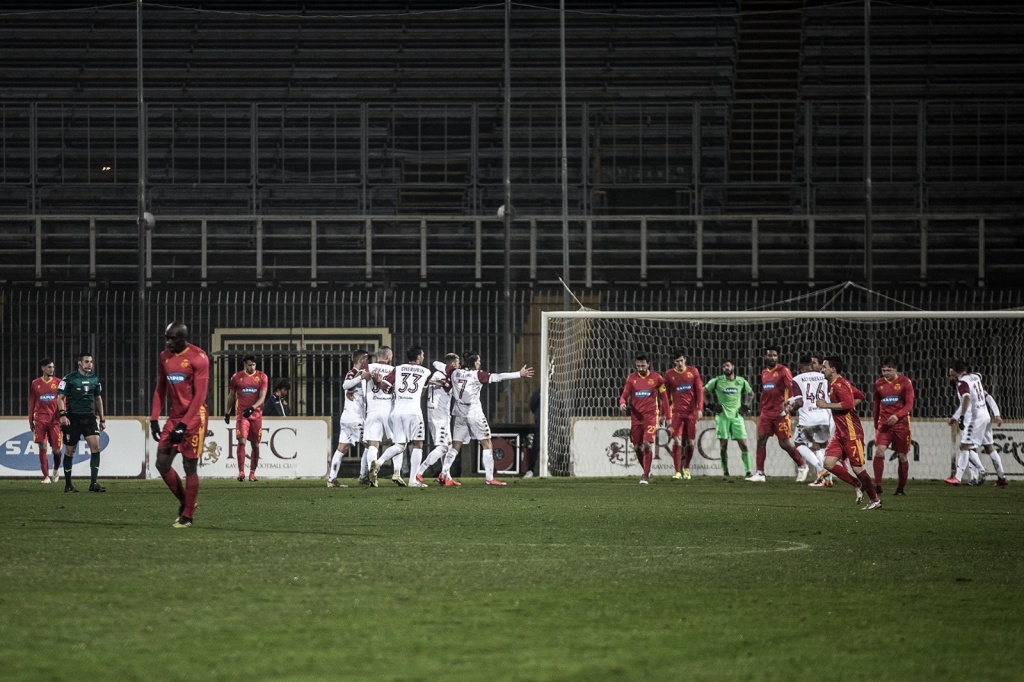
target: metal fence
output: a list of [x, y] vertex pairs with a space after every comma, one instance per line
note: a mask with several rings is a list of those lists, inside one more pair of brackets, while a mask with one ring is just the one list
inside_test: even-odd
[[[95, 355], [97, 372], [103, 381], [108, 412], [115, 415], [148, 414], [165, 325], [176, 318], [189, 324], [194, 342], [214, 356], [213, 373], [209, 402], [216, 413], [222, 413], [229, 375], [241, 367], [240, 356], [254, 351], [272, 380], [286, 378], [292, 382], [292, 408], [301, 415], [334, 415], [340, 407], [340, 379], [349, 366], [351, 349], [391, 344], [400, 360], [409, 346], [422, 345], [430, 358], [441, 358], [445, 352], [481, 351], [485, 370], [506, 371], [539, 362], [540, 312], [565, 306], [564, 290], [514, 290], [507, 302], [500, 292], [489, 290], [454, 290], [437, 283], [428, 289], [406, 291], [238, 289], [148, 292], [142, 318], [136, 291], [95, 288], [57, 289], [50, 288], [0, 289], [2, 333], [0, 395], [0, 415], [25, 414], [29, 382], [37, 375], [39, 358], [53, 356], [60, 374], [72, 372], [76, 353], [86, 350]], [[813, 291], [774, 289], [629, 288], [601, 291], [581, 290], [572, 305], [611, 310], [745, 310], [761, 308], [804, 310], [998, 309], [1024, 306], [1021, 290], [996, 292], [974, 289], [919, 289], [874, 292], [852, 285]], [[484, 392], [485, 406], [494, 424], [527, 424], [533, 421], [527, 403], [536, 379], [505, 383]], [[141, 339], [146, 357], [138, 357]]]

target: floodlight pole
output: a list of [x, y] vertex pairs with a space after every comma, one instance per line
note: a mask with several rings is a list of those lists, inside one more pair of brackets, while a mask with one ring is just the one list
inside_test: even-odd
[[864, 262], [866, 286], [869, 290], [874, 290], [873, 273], [873, 214], [872, 165], [872, 127], [871, 123], [872, 111], [871, 88], [870, 32], [871, 16], [871, 0], [864, 0], [864, 148], [863, 153], [864, 175], [864, 207], [865, 212], [864, 235]]
[[138, 317], [136, 325], [139, 378], [137, 385], [138, 395], [136, 412], [141, 414], [146, 412], [146, 401], [148, 364], [145, 360], [148, 334], [147, 323], [147, 313], [146, 270], [149, 226], [146, 221], [146, 209], [147, 141], [147, 121], [144, 99], [142, 21], [142, 0], [136, 1], [137, 98], [137, 130], [138, 134], [137, 149], [138, 158], [137, 163], [138, 185], [137, 208], [138, 258], [138, 284], [137, 301]]
[[567, 96], [566, 73], [566, 38], [565, 15], [565, 0], [560, 0], [560, 84], [561, 106], [561, 168], [562, 202], [563, 280], [563, 310], [570, 310], [570, 258], [568, 207], [567, 136]]
[[[511, 21], [511, 0], [505, 0], [504, 25], [504, 101], [503, 122], [504, 134], [503, 138], [504, 150], [503, 168], [504, 208], [503, 222], [504, 240], [504, 278], [503, 291], [504, 311], [505, 365], [510, 372], [513, 366], [514, 344], [513, 335], [511, 289], [511, 235], [512, 223], [511, 178], [511, 117], [510, 113], [511, 103], [510, 25]], [[507, 384], [505, 392], [505, 423], [512, 421], [511, 384]]]

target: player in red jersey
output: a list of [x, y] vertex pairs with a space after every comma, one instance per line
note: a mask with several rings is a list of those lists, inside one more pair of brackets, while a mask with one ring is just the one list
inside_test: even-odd
[[675, 355], [673, 367], [667, 370], [664, 376], [671, 416], [670, 427], [672, 455], [675, 472], [673, 479], [691, 479], [690, 467], [695, 445], [697, 420], [703, 416], [704, 394], [703, 382], [699, 371], [696, 367], [687, 365], [687, 357], [685, 351], [679, 350]]
[[[821, 399], [817, 401], [817, 407], [833, 411], [835, 430], [825, 452], [824, 467], [839, 478], [857, 489], [855, 502], [859, 504], [863, 496], [863, 491], [867, 491], [870, 501], [863, 510], [879, 509], [881, 502], [864, 467], [865, 461], [863, 427], [855, 409], [858, 400], [863, 400], [864, 395], [842, 376], [846, 364], [837, 356], [825, 356], [822, 365], [822, 372], [829, 384], [829, 400]], [[856, 477], [852, 476], [845, 468], [836, 465], [843, 459], [847, 459]]]
[[635, 359], [635, 371], [628, 376], [619, 400], [620, 411], [625, 414], [628, 410], [631, 417], [630, 439], [643, 468], [643, 472], [640, 483], [645, 485], [649, 483], [649, 478], [653, 457], [653, 445], [658, 425], [664, 423], [664, 417], [669, 411], [665, 382], [662, 376], [650, 370], [649, 358], [644, 354], [638, 354]]
[[764, 360], [766, 366], [761, 373], [760, 413], [757, 427], [756, 472], [744, 480], [755, 482], [765, 482], [765, 464], [768, 438], [776, 436], [780, 446], [794, 461], [799, 469], [805, 469], [802, 473], [806, 474], [805, 465], [792, 440], [793, 432], [791, 419], [786, 409], [793, 385], [791, 372], [788, 367], [779, 363], [779, 347], [770, 345], [765, 349]]
[[233, 410], [236, 416], [235, 431], [239, 482], [245, 481], [245, 463], [246, 441], [251, 442], [252, 450], [250, 464], [249, 481], [254, 482], [258, 480], [255, 474], [259, 459], [259, 449], [262, 438], [262, 408], [267, 395], [268, 385], [268, 376], [256, 368], [257, 361], [254, 355], [248, 354], [243, 357], [244, 369], [235, 373], [230, 379], [227, 401], [228, 408], [224, 418], [226, 424], [230, 424], [230, 416]]
[[[55, 377], [55, 365], [52, 358], [44, 357], [39, 361], [42, 375], [31, 382], [29, 394], [29, 425], [33, 435], [33, 440], [38, 446], [38, 453], [41, 471], [43, 476], [42, 482], [48, 484], [58, 479], [61, 462], [61, 445], [62, 431], [57, 408], [57, 397], [60, 380]], [[48, 466], [47, 443], [53, 451], [54, 464], [52, 478]]]
[[[153, 436], [158, 442], [156, 466], [163, 479], [179, 501], [178, 517], [172, 527], [187, 528], [192, 526], [199, 488], [198, 463], [203, 451], [207, 428], [206, 400], [209, 382], [209, 362], [207, 354], [197, 346], [188, 343], [188, 327], [183, 323], [175, 320], [165, 330], [166, 348], [159, 354], [157, 386], [153, 394], [150, 425]], [[177, 451], [183, 455], [182, 463], [186, 476], [184, 485], [172, 465]], [[161, 432], [159, 420], [166, 399], [169, 403], [167, 421]]]
[[881, 361], [881, 377], [874, 383], [873, 398], [873, 420], [875, 427], [875, 451], [873, 455], [873, 466], [875, 491], [880, 494], [887, 447], [891, 447], [898, 456], [898, 480], [895, 495], [902, 496], [907, 483], [909, 470], [908, 455], [912, 444], [910, 422], [909, 416], [913, 408], [915, 396], [913, 384], [907, 376], [899, 373], [897, 360], [892, 356], [887, 356]]

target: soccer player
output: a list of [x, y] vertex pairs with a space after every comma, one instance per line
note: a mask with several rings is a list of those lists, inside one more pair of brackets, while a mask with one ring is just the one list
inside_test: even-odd
[[642, 475], [639, 484], [648, 485], [653, 458], [653, 445], [659, 424], [663, 425], [669, 410], [666, 387], [664, 378], [656, 372], [651, 371], [649, 360], [646, 354], [640, 353], [635, 356], [635, 371], [628, 376], [619, 399], [620, 412], [624, 414], [628, 411], [631, 417], [630, 439], [642, 467]]
[[93, 374], [94, 359], [90, 352], [82, 352], [77, 357], [77, 369], [64, 377], [58, 386], [57, 403], [58, 412], [63, 430], [65, 451], [64, 460], [65, 486], [64, 492], [78, 493], [71, 480], [71, 473], [74, 453], [80, 439], [84, 437], [90, 450], [90, 467], [91, 475], [89, 491], [101, 493], [106, 489], [97, 482], [100, 461], [100, 442], [99, 431], [105, 430], [104, 406], [102, 395], [102, 385], [98, 377]]
[[752, 476], [748, 476], [746, 480], [754, 482], [765, 482], [766, 478], [764, 473], [768, 438], [773, 436], [777, 438], [780, 446], [794, 460], [799, 470], [805, 466], [792, 441], [792, 426], [790, 418], [784, 408], [787, 400], [792, 392], [792, 376], [788, 367], [779, 363], [779, 347], [769, 346], [765, 349], [764, 360], [766, 367], [762, 370], [761, 379], [760, 410], [757, 432], [756, 471]]
[[727, 359], [721, 364], [722, 374], [711, 379], [705, 387], [706, 391], [713, 396], [718, 409], [715, 416], [716, 434], [719, 440], [721, 464], [724, 476], [729, 477], [728, 458], [728, 440], [736, 440], [740, 448], [743, 465], [747, 478], [751, 475], [749, 454], [742, 411], [749, 411], [753, 395], [752, 388], [745, 378], [736, 376], [735, 365]]
[[[370, 474], [372, 462], [376, 460], [381, 442], [386, 435], [390, 439], [390, 418], [394, 401], [394, 394], [384, 390], [379, 381], [393, 370], [390, 363], [393, 356], [392, 348], [383, 345], [377, 352], [377, 362], [371, 362], [363, 370], [360, 376], [366, 381], [366, 413], [363, 432], [363, 441], [367, 446], [363, 451], [363, 463], [368, 473], [369, 486], [377, 487], [376, 477]], [[405, 487], [406, 483], [401, 476], [402, 458], [400, 456], [391, 480], [397, 485]]]
[[[352, 352], [353, 366], [346, 375], [343, 384], [345, 399], [339, 425], [339, 440], [331, 461], [327, 482], [327, 488], [340, 488], [347, 487], [339, 482], [337, 478], [343, 458], [361, 439], [365, 414], [365, 381], [361, 376], [368, 363], [369, 352], [361, 348]], [[360, 470], [359, 483], [369, 484], [369, 468]]]
[[472, 351], [465, 354], [464, 359], [466, 366], [452, 369], [450, 375], [454, 397], [453, 448], [459, 452], [463, 443], [476, 440], [480, 443], [485, 474], [485, 485], [506, 486], [505, 482], [494, 479], [494, 463], [490, 427], [483, 411], [480, 399], [480, 393], [484, 384], [494, 384], [507, 380], [532, 377], [535, 373], [533, 369], [525, 365], [517, 372], [497, 373], [492, 374], [481, 370], [481, 358], [478, 352]]
[[[948, 371], [950, 378], [956, 382], [956, 388], [960, 401], [957, 412], [950, 420], [950, 424], [959, 422], [961, 431], [960, 451], [957, 461], [955, 474], [944, 481], [948, 484], [959, 486], [966, 467], [969, 461], [980, 471], [984, 471], [977, 453], [978, 446], [982, 446], [990, 456], [996, 470], [998, 480], [995, 485], [1002, 488], [1008, 484], [999, 454], [994, 445], [992, 429], [993, 414], [999, 426], [1002, 422], [998, 407], [988, 394], [983, 385], [981, 375], [971, 371], [965, 360], [958, 358], [953, 361]], [[992, 414], [988, 413], [990, 408], [994, 408]]]
[[427, 391], [427, 413], [432, 441], [435, 446], [428, 455], [415, 473], [415, 480], [419, 483], [423, 483], [423, 475], [427, 469], [443, 457], [441, 472], [438, 477], [438, 483], [445, 487], [460, 487], [461, 483], [450, 476], [451, 467], [458, 453], [452, 446], [452, 411], [451, 407], [452, 397], [452, 384], [450, 378], [451, 372], [460, 367], [461, 357], [454, 353], [449, 353], [445, 356], [444, 363], [434, 362], [434, 371], [430, 378]]
[[230, 377], [227, 401], [228, 408], [224, 418], [226, 424], [230, 423], [230, 416], [233, 411], [236, 415], [235, 436], [237, 441], [236, 452], [239, 482], [245, 481], [246, 440], [251, 443], [252, 450], [248, 480], [255, 483], [258, 479], [255, 474], [259, 459], [259, 450], [262, 437], [262, 408], [267, 397], [268, 377], [264, 372], [256, 369], [257, 361], [255, 355], [248, 354], [243, 357], [243, 369]]
[[[198, 462], [203, 452], [208, 420], [206, 401], [209, 383], [209, 362], [207, 354], [197, 346], [188, 342], [188, 327], [182, 322], [176, 321], [169, 324], [165, 331], [165, 349], [159, 354], [157, 383], [153, 394], [150, 419], [151, 432], [158, 445], [156, 466], [165, 483], [179, 501], [178, 515], [173, 528], [192, 528], [199, 487]], [[184, 485], [172, 465], [177, 452], [182, 453], [182, 464], [186, 477]], [[168, 404], [168, 418], [162, 431], [158, 422], [166, 400]]]
[[[370, 464], [370, 483], [376, 482], [377, 472], [384, 463], [404, 454], [407, 445], [412, 444], [410, 471], [414, 476], [421, 466], [423, 442], [425, 432], [422, 409], [422, 398], [427, 388], [432, 370], [423, 366], [424, 348], [412, 347], [407, 350], [407, 362], [394, 368], [387, 376], [373, 379], [376, 386], [394, 394], [394, 403], [390, 419], [392, 446]], [[410, 486], [417, 488], [426, 488], [428, 484], [411, 477]], [[395, 474], [400, 476], [400, 467], [395, 469]]]
[[[864, 467], [865, 460], [862, 423], [855, 410], [856, 400], [863, 400], [864, 395], [842, 376], [846, 366], [839, 356], [825, 356], [822, 365], [822, 372], [829, 384], [828, 399], [817, 399], [817, 407], [833, 411], [835, 431], [826, 449], [824, 467], [840, 479], [854, 487], [856, 491], [855, 503], [860, 504], [865, 490], [871, 501], [862, 509], [867, 510], [879, 509], [882, 504]], [[848, 461], [856, 477], [837, 464], [842, 458]]]
[[[58, 414], [58, 404], [57, 399], [59, 382], [55, 377], [55, 365], [52, 358], [44, 357], [40, 361], [41, 376], [31, 381], [29, 395], [29, 425], [33, 435], [33, 440], [37, 445], [40, 466], [43, 478], [41, 483], [48, 484], [57, 482], [61, 461], [61, 425]], [[51, 474], [48, 464], [47, 449], [48, 443], [53, 452], [54, 466]]]
[[703, 416], [704, 400], [704, 390], [703, 383], [699, 370], [694, 366], [688, 366], [686, 352], [680, 349], [675, 355], [673, 366], [666, 371], [664, 378], [666, 385], [671, 417], [670, 424], [671, 439], [670, 443], [675, 471], [673, 480], [691, 479], [690, 466], [694, 452], [697, 421]]
[[804, 482], [810, 466], [815, 469], [816, 479], [810, 486], [828, 485], [819, 482], [819, 474], [824, 470], [819, 452], [829, 443], [831, 432], [831, 412], [817, 407], [817, 400], [826, 398], [828, 394], [828, 386], [827, 381], [821, 372], [812, 370], [813, 359], [810, 353], [800, 356], [799, 363], [800, 373], [793, 378], [794, 395], [788, 399], [790, 412], [798, 414], [798, 427], [796, 439], [796, 447], [803, 459], [805, 466], [798, 470], [797, 481]]
[[912, 442], [909, 416], [914, 406], [915, 393], [911, 380], [905, 375], [899, 373], [897, 360], [892, 356], [886, 356], [881, 363], [881, 377], [875, 381], [873, 393], [873, 409], [872, 414], [875, 427], [875, 450], [873, 460], [875, 491], [881, 495], [886, 449], [891, 446], [898, 456], [897, 487], [894, 495], [899, 496], [905, 495], [904, 489], [907, 483], [909, 467], [908, 456]]

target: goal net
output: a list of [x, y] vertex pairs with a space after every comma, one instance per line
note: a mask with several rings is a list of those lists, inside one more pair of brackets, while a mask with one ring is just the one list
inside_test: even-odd
[[[810, 352], [841, 356], [847, 365], [846, 377], [867, 395], [859, 409], [870, 454], [874, 431], [871, 421], [872, 391], [883, 356], [896, 356], [900, 371], [912, 380], [917, 398], [912, 414], [911, 477], [923, 478], [946, 477], [958, 433], [946, 423], [958, 403], [948, 371], [953, 358], [962, 358], [983, 377], [984, 385], [1000, 407], [1005, 424], [994, 433], [1009, 474], [1024, 476], [1024, 381], [1015, 361], [1024, 356], [1024, 310], [969, 312], [608, 312], [604, 311], [544, 312], [542, 322], [541, 365], [550, 371], [541, 372], [541, 427], [540, 468], [543, 475], [607, 476], [636, 474], [640, 470], [628, 438], [629, 419], [618, 412], [618, 399], [637, 353], [647, 353], [653, 370], [664, 374], [679, 349], [685, 351], [689, 363], [699, 369], [705, 383], [718, 374], [724, 360], [732, 361], [754, 389], [754, 415], [746, 420], [751, 458], [755, 451], [757, 402], [765, 346], [779, 346], [781, 362], [797, 374], [799, 355]], [[720, 475], [719, 447], [712, 414], [698, 423], [698, 446], [691, 469], [695, 474]], [[791, 475], [796, 467], [771, 438], [768, 451], [768, 476]], [[655, 474], [673, 473], [667, 430], [661, 429], [655, 444]], [[732, 472], [740, 471], [738, 445], [729, 443]]]

